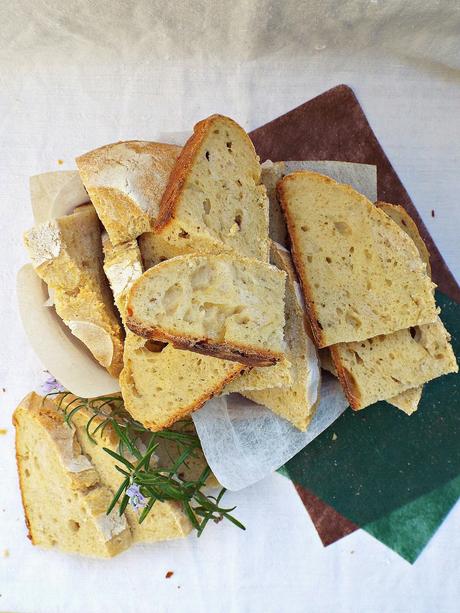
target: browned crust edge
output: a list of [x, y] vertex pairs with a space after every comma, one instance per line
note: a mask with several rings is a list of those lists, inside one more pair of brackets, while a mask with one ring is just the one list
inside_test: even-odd
[[334, 345], [329, 348], [333, 362], [337, 371], [337, 375], [351, 408], [355, 411], [364, 408], [362, 405], [362, 398], [354, 377], [343, 365], [341, 361], [337, 346]]
[[285, 196], [285, 182], [294, 175], [291, 174], [278, 181], [276, 188], [277, 195], [286, 223], [290, 239], [291, 253], [295, 268], [297, 272], [304, 297], [308, 320], [315, 344], [319, 348], [323, 348], [327, 346], [322, 328], [315, 308], [311, 289], [305, 273], [300, 254], [297, 249], [296, 240], [297, 236], [294, 222], [290, 216]]
[[192, 351], [198, 353], [241, 363], [250, 366], [271, 366], [275, 364], [283, 358], [283, 354], [265, 351], [249, 346], [244, 346], [233, 344], [212, 342], [208, 339], [190, 337], [186, 336], [178, 336], [161, 328], [144, 326], [129, 318], [128, 317], [126, 324], [129, 329], [136, 334], [141, 337], [165, 343], [171, 343], [175, 348]]
[[164, 193], [160, 204], [158, 216], [153, 226], [153, 231], [158, 233], [168, 226], [174, 218], [178, 200], [183, 190], [186, 179], [193, 165], [198, 154], [199, 149], [208, 131], [211, 127], [213, 122], [219, 119], [223, 119], [230, 122], [242, 132], [254, 148], [251, 140], [243, 128], [230, 118], [219, 114], [214, 114], [194, 125], [194, 132], [185, 144], [172, 170]]
[[235, 367], [235, 370], [224, 378], [220, 384], [216, 385], [213, 389], [202, 395], [193, 403], [182, 408], [170, 419], [160, 424], [147, 421], [142, 422], [144, 426], [153, 431], [160, 431], [169, 427], [182, 418], [187, 416], [199, 409], [209, 400], [218, 395], [219, 395], [226, 385], [242, 374], [247, 370], [244, 366], [240, 364], [241, 368]]
[[22, 471], [20, 467], [20, 463], [18, 447], [18, 439], [19, 431], [18, 433], [19, 421], [18, 416], [19, 412], [26, 411], [30, 406], [34, 398], [37, 394], [34, 392], [29, 392], [20, 402], [14, 412], [12, 418], [12, 423], [15, 429], [15, 455], [21, 500], [27, 532], [27, 537], [33, 545], [37, 545], [32, 532], [32, 528], [25, 501], [23, 485], [23, 478]]

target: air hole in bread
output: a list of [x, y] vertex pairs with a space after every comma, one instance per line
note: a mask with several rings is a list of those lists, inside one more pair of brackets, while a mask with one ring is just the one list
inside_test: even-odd
[[207, 197], [203, 202], [203, 209], [205, 213], [206, 214], [208, 215], [210, 213], [211, 209], [211, 204], [209, 199]]
[[25, 473], [26, 477], [30, 477], [30, 471], [27, 469], [25, 469]]
[[213, 277], [211, 269], [205, 265], [203, 265], [193, 272], [190, 279], [192, 289], [196, 290], [203, 289], [207, 288], [212, 282], [212, 277]]
[[347, 311], [345, 318], [348, 324], [353, 326], [353, 327], [357, 328], [361, 327], [362, 323], [358, 316], [352, 312], [351, 311]]
[[303, 232], [308, 232], [309, 228], [307, 225], [303, 225], [302, 224], [301, 229]]
[[167, 289], [164, 295], [162, 300], [162, 304], [167, 314], [171, 314], [175, 312], [179, 306], [180, 303], [183, 298], [184, 290], [180, 284], [177, 283]]
[[435, 353], [435, 359], [440, 360], [444, 359], [445, 355], [441, 353], [437, 353], [436, 355]]
[[205, 156], [208, 161], [210, 160], [210, 152], [208, 151], [206, 151]]
[[229, 140], [226, 144], [227, 149], [231, 152], [232, 150], [232, 142], [230, 141]]
[[242, 212], [237, 212], [237, 213], [234, 220], [237, 225], [239, 229], [241, 229], [242, 219]]
[[389, 377], [396, 383], [399, 384], [402, 382], [396, 378], [392, 376]]
[[389, 287], [393, 286], [392, 285], [392, 280], [390, 279], [385, 279], [385, 284]]
[[178, 235], [181, 238], [189, 238], [189, 233], [187, 232], [183, 229], [181, 229]]
[[145, 349], [153, 353], [160, 353], [167, 345], [166, 343], [158, 342], [160, 341], [156, 341], [149, 339], [151, 340], [147, 340], [144, 346]]
[[363, 360], [359, 354], [355, 351], [353, 351], [354, 356], [356, 363], [361, 364], [363, 364]]
[[372, 259], [372, 253], [368, 250], [370, 249], [365, 248], [364, 251], [364, 253], [367, 259]]
[[313, 259], [314, 258], [310, 255], [307, 256], [307, 260], [310, 264], [311, 263]]
[[333, 223], [338, 232], [343, 235], [350, 235], [352, 234], [352, 230], [350, 226], [345, 222], [341, 221], [337, 221]]
[[77, 522], [73, 520], [69, 520], [68, 523], [69, 529], [73, 532], [78, 532], [78, 531], [80, 528], [80, 524]]
[[371, 290], [372, 288], [372, 283], [368, 280], [366, 284], [367, 290]]
[[340, 307], [336, 307], [336, 312], [338, 316], [342, 316], [343, 315], [343, 311]]
[[329, 257], [327, 257], [325, 258], [327, 263], [332, 263], [332, 259]]

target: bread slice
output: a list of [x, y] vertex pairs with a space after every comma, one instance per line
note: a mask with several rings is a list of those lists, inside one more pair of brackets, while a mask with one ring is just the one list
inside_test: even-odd
[[75, 435], [75, 429], [67, 426], [51, 401], [45, 400], [33, 392], [24, 398], [15, 411], [13, 420], [16, 430], [16, 454], [22, 498], [26, 521], [32, 543], [46, 548], [57, 547], [65, 551], [88, 556], [111, 557], [128, 548], [131, 542], [131, 535], [126, 519], [114, 509], [109, 516], [105, 513], [113, 496], [112, 491], [102, 483], [93, 465], [82, 452]]
[[304, 171], [288, 175], [278, 183], [278, 196], [285, 215], [292, 244], [293, 257], [301, 282], [308, 313], [316, 343], [320, 347], [351, 341], [356, 341], [435, 321], [437, 313], [433, 295], [433, 285], [426, 272], [426, 268], [412, 240], [386, 214], [349, 186], [340, 184], [327, 177], [312, 172]]
[[388, 399], [385, 400], [392, 405], [399, 409], [408, 415], [413, 414], [418, 408], [419, 403], [421, 399], [423, 391], [423, 386], [419, 386], [407, 390]]
[[176, 349], [171, 344], [165, 345], [140, 338], [130, 333], [126, 338], [123, 370], [120, 376], [120, 386], [126, 408], [132, 416], [146, 427], [154, 431], [168, 427], [183, 417], [198, 409], [208, 400], [221, 392], [224, 386], [244, 371], [244, 365], [236, 362]]
[[382, 201], [377, 201], [375, 204], [378, 208], [382, 210], [413, 240], [422, 260], [426, 265], [428, 275], [431, 276], [430, 255], [428, 250], [418, 230], [417, 226], [413, 220], [403, 207], [399, 205], [387, 203]]
[[319, 399], [320, 379], [320, 373], [319, 362], [314, 342], [308, 337], [303, 306], [296, 287], [298, 283], [289, 252], [280, 245], [273, 243], [272, 248], [272, 262], [287, 273], [287, 279], [285, 313], [286, 320], [285, 331], [285, 336], [287, 347], [286, 354], [291, 364], [291, 373], [292, 383], [283, 388], [268, 389], [257, 391], [241, 391], [243, 395], [254, 401], [267, 407], [277, 414], [289, 421], [300, 430], [305, 430], [313, 417]]
[[114, 245], [135, 239], [144, 232], [150, 231], [159, 211], [159, 206], [172, 169], [181, 150], [178, 146], [161, 143], [140, 141], [127, 141], [106, 145], [80, 156], [76, 160], [82, 181], [111, 240]]
[[[139, 514], [128, 504], [124, 514], [130, 528], [133, 542], [154, 542], [184, 537], [189, 534], [192, 528], [190, 521], [176, 501], [156, 501], [143, 523], [139, 525]], [[83, 452], [96, 469], [102, 482], [114, 493], [117, 491], [122, 479], [115, 467], [116, 463], [113, 458], [104, 451], [103, 446], [118, 453], [119, 440], [112, 428], [107, 426], [103, 431], [99, 430], [95, 435], [97, 444], [93, 443], [89, 438], [86, 431], [86, 426], [91, 414], [84, 409], [73, 414], [72, 421], [76, 429], [76, 436]], [[92, 428], [96, 428], [103, 418], [95, 418], [92, 423]]]
[[25, 244], [36, 272], [47, 284], [54, 294], [54, 304], [57, 313], [75, 336], [85, 344], [99, 363], [106, 368], [111, 375], [118, 376], [122, 366], [123, 340], [123, 331], [115, 312], [112, 295], [103, 270], [100, 224], [94, 209], [91, 205], [85, 205], [76, 209], [73, 214], [43, 223], [26, 232], [24, 236]]
[[133, 282], [141, 276], [143, 272], [142, 257], [136, 240], [132, 240], [119, 245], [113, 246], [107, 234], [105, 232], [102, 237], [102, 241], [104, 256], [104, 262], [103, 266], [105, 274], [110, 284], [115, 303], [121, 316], [123, 321], [125, 320], [126, 304], [128, 292]]
[[153, 231], [158, 232], [170, 243], [180, 249], [181, 253], [217, 253], [233, 251], [241, 255], [268, 261], [269, 255], [268, 230], [268, 201], [265, 188], [261, 183], [261, 169], [253, 144], [244, 130], [232, 120], [220, 115], [213, 115], [197, 124], [191, 137], [184, 146], [172, 172], [160, 206], [160, 212]]
[[162, 234], [156, 234], [152, 232], [148, 232], [141, 235], [138, 239], [139, 248], [141, 253], [145, 271], [153, 266], [166, 260], [183, 254], [183, 252], [180, 248], [180, 246], [169, 242], [164, 238]]
[[449, 342], [450, 338], [439, 317], [436, 322], [398, 331], [390, 335], [382, 335], [358, 342], [334, 345], [330, 350], [339, 377], [352, 409], [361, 409], [379, 400], [387, 399], [406, 390], [420, 385], [442, 375], [458, 371], [456, 360]]
[[251, 365], [270, 366], [283, 358], [284, 296], [286, 274], [271, 265], [252, 259], [221, 254], [208, 256], [194, 255], [179, 256], [153, 267], [132, 285], [128, 298], [127, 311], [127, 325], [135, 333], [146, 338], [172, 343], [177, 347]]

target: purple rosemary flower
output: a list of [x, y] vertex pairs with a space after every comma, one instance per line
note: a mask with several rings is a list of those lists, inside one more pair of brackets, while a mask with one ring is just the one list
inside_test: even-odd
[[65, 388], [56, 380], [56, 378], [50, 375], [41, 386], [41, 390], [44, 395], [49, 394], [53, 392], [64, 392]]
[[137, 511], [141, 508], [145, 507], [147, 504], [146, 498], [143, 495], [140, 490], [140, 486], [134, 483], [126, 490], [126, 494], [129, 498], [129, 501], [133, 508]]

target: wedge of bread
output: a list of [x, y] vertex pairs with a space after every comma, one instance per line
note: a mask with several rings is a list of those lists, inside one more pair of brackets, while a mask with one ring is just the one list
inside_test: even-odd
[[320, 380], [320, 370], [318, 357], [314, 343], [309, 337], [306, 330], [303, 306], [296, 291], [297, 279], [289, 252], [280, 245], [273, 243], [272, 250], [272, 262], [287, 273], [287, 281], [285, 311], [286, 322], [285, 329], [285, 336], [287, 348], [286, 354], [291, 364], [291, 373], [292, 383], [285, 387], [255, 391], [241, 391], [243, 395], [254, 401], [267, 407], [277, 414], [289, 421], [300, 430], [305, 430], [313, 417], [319, 398]]
[[208, 400], [221, 392], [224, 386], [240, 374], [245, 368], [243, 364], [174, 348], [171, 344], [164, 345], [140, 338], [133, 334], [129, 334], [125, 341], [124, 367], [120, 377], [120, 386], [126, 408], [132, 416], [146, 427], [154, 431], [168, 427], [183, 417], [198, 409]]
[[217, 253], [233, 251], [241, 255], [268, 261], [269, 255], [268, 230], [268, 201], [265, 188], [261, 183], [261, 168], [252, 143], [245, 131], [231, 119], [218, 115], [213, 115], [197, 124], [191, 137], [184, 146], [171, 174], [170, 179], [160, 205], [160, 212], [154, 230], [183, 253]]
[[423, 386], [419, 386], [407, 390], [388, 399], [385, 400], [408, 415], [413, 414], [418, 408], [419, 403], [421, 399], [423, 391]]
[[[139, 525], [139, 516], [129, 504], [124, 514], [131, 532], [133, 542], [153, 542], [184, 537], [190, 533], [192, 526], [188, 518], [184, 513], [178, 503], [171, 501], [156, 501], [143, 523]], [[85, 429], [91, 414], [82, 410], [75, 413], [72, 418], [78, 441], [83, 452], [95, 468], [103, 484], [111, 490], [114, 495], [121, 483], [120, 474], [115, 468], [115, 463], [112, 457], [104, 451], [103, 447], [118, 453], [118, 438], [110, 426], [96, 433], [96, 445], [89, 438]], [[101, 421], [100, 417], [92, 421], [92, 427], [96, 428]]]
[[406, 390], [420, 385], [442, 375], [458, 371], [456, 360], [449, 342], [450, 338], [439, 318], [433, 323], [401, 330], [390, 335], [382, 335], [358, 342], [339, 344], [331, 347], [331, 354], [339, 377], [352, 409], [361, 409], [379, 400], [387, 399]]
[[55, 308], [57, 313], [75, 336], [85, 344], [99, 363], [106, 368], [111, 375], [118, 376], [122, 366], [123, 342], [123, 331], [116, 314], [110, 289], [103, 271], [100, 223], [92, 205], [85, 205], [76, 209], [73, 214], [40, 224], [24, 234], [25, 244], [36, 272], [48, 284], [48, 289], [53, 291]]
[[65, 551], [88, 556], [111, 557], [128, 548], [131, 542], [131, 533], [124, 516], [120, 517], [116, 509], [107, 516], [106, 512], [114, 493], [103, 483], [93, 465], [82, 452], [73, 428], [67, 426], [53, 404], [33, 392], [24, 398], [14, 413], [13, 420], [16, 430], [16, 453], [20, 485], [26, 521], [32, 543], [47, 548], [56, 547]]
[[377, 201], [375, 204], [378, 208], [382, 210], [413, 240], [422, 260], [426, 264], [427, 272], [431, 277], [430, 254], [421, 236], [415, 223], [403, 207], [399, 205], [387, 203], [382, 201]]
[[138, 141], [128, 141], [110, 144], [84, 154], [76, 159], [81, 178], [112, 243], [116, 245], [136, 238], [144, 232], [150, 231], [159, 211], [159, 205], [171, 171], [181, 150], [178, 146], [152, 142]]
[[293, 257], [301, 282], [309, 318], [317, 346], [322, 347], [350, 341], [356, 341], [435, 321], [437, 313], [433, 295], [433, 285], [413, 241], [381, 210], [352, 188], [317, 173], [303, 171], [288, 175], [278, 183], [277, 192], [286, 219], [291, 240]]
[[169, 242], [164, 238], [162, 234], [156, 234], [152, 232], [148, 232], [141, 235], [138, 239], [139, 248], [141, 253], [145, 271], [153, 266], [166, 260], [183, 254], [183, 252], [180, 248], [180, 246]]
[[176, 347], [251, 365], [268, 366], [284, 358], [283, 346], [285, 273], [268, 264], [252, 259], [221, 254], [208, 256], [194, 255], [179, 256], [155, 266], [143, 274], [132, 286], [129, 292], [127, 307], [127, 325], [132, 331], [141, 336], [163, 342], [171, 342]]
[[125, 320], [126, 304], [128, 292], [133, 282], [141, 276], [143, 272], [142, 257], [136, 240], [132, 240], [119, 245], [113, 246], [107, 234], [105, 232], [102, 236], [102, 241], [104, 256], [103, 268], [110, 285], [114, 299], [116, 305], [124, 323]]

